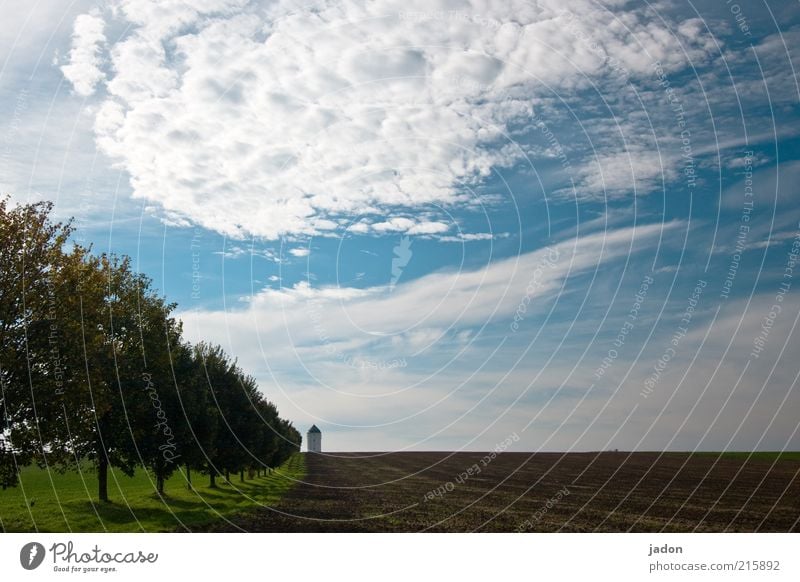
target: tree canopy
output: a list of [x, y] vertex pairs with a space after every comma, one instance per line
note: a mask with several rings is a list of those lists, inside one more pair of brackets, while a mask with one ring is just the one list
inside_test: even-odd
[[130, 475], [144, 467], [154, 476], [157, 492], [164, 494], [164, 481], [180, 467], [190, 479], [191, 469], [209, 475], [213, 486], [216, 475], [257, 471], [279, 465], [300, 448], [301, 435], [262, 394], [255, 379], [219, 346], [203, 342], [192, 345], [183, 338], [181, 322], [174, 315], [177, 306], [158, 294], [148, 277], [132, 270], [130, 258], [91, 253], [91, 249], [71, 242], [72, 225], [51, 220], [52, 203], [44, 202], [13, 206], [8, 198], [0, 198], [0, 441], [0, 486], [14, 486], [20, 469], [32, 463], [63, 471], [89, 461], [97, 468], [99, 499], [108, 500], [107, 474], [110, 466]]

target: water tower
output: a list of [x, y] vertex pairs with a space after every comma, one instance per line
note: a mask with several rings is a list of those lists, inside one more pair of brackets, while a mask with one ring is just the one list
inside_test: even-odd
[[321, 453], [321, 432], [316, 425], [312, 425], [307, 434], [307, 449], [309, 453]]

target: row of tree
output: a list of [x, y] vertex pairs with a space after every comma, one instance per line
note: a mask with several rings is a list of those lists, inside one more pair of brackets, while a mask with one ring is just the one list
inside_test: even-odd
[[20, 468], [33, 463], [62, 471], [90, 461], [97, 467], [99, 499], [108, 501], [108, 478], [110, 466], [131, 476], [137, 468], [146, 467], [155, 478], [157, 490], [163, 495], [165, 480], [180, 467], [191, 485], [191, 470], [207, 474], [213, 488], [216, 476], [260, 472], [279, 465], [301, 447], [301, 435], [261, 393], [254, 378], [246, 373], [220, 347], [202, 343], [191, 345], [182, 338], [181, 322], [174, 317], [175, 304], [166, 302], [153, 288], [149, 278], [132, 270], [130, 258], [93, 254], [90, 249], [70, 242], [72, 224], [53, 221], [51, 203], [13, 205], [8, 198], [0, 198], [0, 441], [0, 486], [15, 485]]

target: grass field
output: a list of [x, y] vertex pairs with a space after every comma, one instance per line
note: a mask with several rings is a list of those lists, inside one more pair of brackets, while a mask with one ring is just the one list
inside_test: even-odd
[[242, 511], [256, 507], [274, 505], [305, 473], [304, 455], [297, 454], [270, 475], [239, 481], [239, 475], [232, 475], [230, 484], [221, 478], [217, 479], [218, 489], [208, 488], [208, 476], [192, 473], [193, 489], [189, 490], [185, 476], [177, 473], [166, 483], [164, 499], [155, 494], [154, 481], [141, 469], [132, 479], [118, 472], [109, 475], [109, 503], [97, 503], [97, 482], [95, 472], [69, 472], [61, 474], [30, 467], [22, 470], [19, 486], [0, 492], [0, 529], [9, 532], [37, 531], [42, 532], [151, 532], [184, 530], [217, 521], [222, 522]]
[[488, 460], [483, 453], [408, 453], [295, 455], [288, 463], [268, 476], [240, 482], [237, 474], [228, 483], [218, 478], [218, 489], [209, 489], [207, 476], [193, 474], [194, 490], [189, 490], [181, 473], [168, 480], [164, 499], [154, 494], [153, 484], [142, 470], [133, 479], [116, 474], [108, 480], [111, 503], [96, 503], [96, 476], [93, 472], [56, 474], [29, 467], [23, 471], [19, 487], [0, 492], [0, 525], [6, 531], [96, 532], [167, 531], [353, 531], [357, 532], [576, 531], [800, 531], [800, 453], [570, 453], [501, 453]]
[[274, 510], [243, 513], [230, 524], [216, 523], [201, 530], [385, 532], [537, 532], [617, 532], [634, 531], [645, 532], [800, 531], [800, 455], [768, 453], [691, 454], [687, 453], [501, 453], [487, 462], [484, 453], [409, 452], [403, 453], [335, 453], [307, 455], [307, 479], [287, 493]]

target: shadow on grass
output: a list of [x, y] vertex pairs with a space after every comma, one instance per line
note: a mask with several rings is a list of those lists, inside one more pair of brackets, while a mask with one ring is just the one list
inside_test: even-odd
[[197, 478], [190, 489], [184, 476], [179, 474], [167, 481], [165, 494], [161, 496], [154, 491], [154, 480], [144, 472], [138, 472], [134, 477], [118, 476], [109, 486], [110, 502], [98, 502], [96, 487], [88, 487], [84, 476], [76, 473], [54, 474], [35, 468], [26, 468], [22, 478], [26, 487], [0, 492], [0, 531], [15, 532], [31, 531], [50, 532], [135, 532], [182, 531], [189, 527], [210, 523], [253, 508], [274, 505], [291, 487], [295, 479], [300, 478], [306, 473], [303, 457], [297, 456], [285, 464], [285, 470], [239, 482], [238, 474], [228, 483], [218, 477], [217, 488], [210, 488], [207, 476]]
[[221, 484], [216, 488], [194, 486], [192, 490], [168, 491], [162, 496], [154, 493], [133, 497], [126, 500], [116, 499], [105, 503], [92, 500], [79, 500], [63, 503], [67, 514], [84, 516], [80, 523], [71, 524], [78, 530], [86, 531], [88, 525], [89, 530], [102, 531], [104, 527], [110, 530], [119, 530], [119, 526], [135, 526], [138, 520], [146, 531], [169, 531], [186, 526], [201, 525], [250, 507], [254, 504], [272, 503], [285, 488], [284, 482], [271, 477], [255, 479], [244, 483]]

